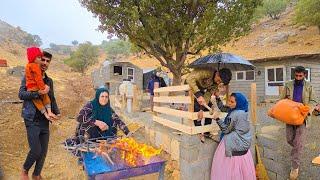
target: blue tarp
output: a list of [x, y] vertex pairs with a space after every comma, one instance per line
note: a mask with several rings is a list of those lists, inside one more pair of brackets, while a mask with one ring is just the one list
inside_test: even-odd
[[94, 159], [95, 154], [91, 152], [87, 153], [83, 153], [83, 159], [87, 173], [90, 176], [97, 174], [106, 173], [104, 172], [109, 172], [111, 171], [111, 167], [107, 164], [103, 157], [99, 156], [96, 156]]
[[160, 173], [160, 177], [164, 178], [163, 177], [164, 173], [164, 165], [165, 161], [157, 157], [154, 158], [150, 164], [144, 164], [140, 166], [132, 167], [127, 166], [122, 163], [115, 163], [113, 166], [101, 156], [96, 156], [95, 153], [89, 152], [86, 152], [82, 153], [85, 170], [90, 179], [102, 179], [115, 180], [132, 177], [142, 175], [158, 172]]

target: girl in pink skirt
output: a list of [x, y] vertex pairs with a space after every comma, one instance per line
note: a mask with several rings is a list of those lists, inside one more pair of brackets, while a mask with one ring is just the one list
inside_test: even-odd
[[215, 115], [215, 119], [221, 130], [223, 135], [221, 140], [215, 152], [212, 164], [211, 177], [212, 180], [254, 180], [256, 179], [254, 163], [250, 149], [251, 144], [252, 136], [250, 128], [250, 123], [248, 119], [248, 102], [246, 98], [243, 94], [239, 93], [232, 93], [228, 101], [227, 105], [229, 109], [226, 118], [223, 120], [218, 118], [218, 114]]

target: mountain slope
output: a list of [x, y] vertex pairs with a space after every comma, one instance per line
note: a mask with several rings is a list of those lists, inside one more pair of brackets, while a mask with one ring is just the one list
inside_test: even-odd
[[[294, 11], [292, 7], [288, 7], [286, 12], [281, 15], [279, 20], [274, 20], [267, 18], [265, 18], [258, 22], [247, 35], [240, 38], [236, 41], [231, 42], [220, 49], [224, 52], [230, 52], [244, 57], [249, 60], [269, 57], [284, 56], [302, 54], [320, 53], [320, 33], [316, 26], [312, 26], [308, 27], [304, 26], [298, 26], [293, 24]], [[131, 57], [131, 62], [142, 68], [148, 68], [160, 66], [159, 62], [155, 58], [151, 58], [145, 55], [140, 58], [138, 57]], [[203, 56], [208, 54], [207, 50], [200, 53]], [[189, 62], [195, 61], [195, 58], [189, 60]]]

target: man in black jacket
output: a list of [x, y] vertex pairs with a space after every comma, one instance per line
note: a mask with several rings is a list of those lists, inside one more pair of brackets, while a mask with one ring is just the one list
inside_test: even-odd
[[[47, 85], [46, 89], [37, 92], [33, 92], [27, 91], [25, 76], [22, 80], [21, 85], [19, 91], [19, 98], [24, 101], [22, 111], [22, 116], [24, 119], [25, 124], [27, 133], [27, 137], [30, 149], [22, 169], [21, 175], [21, 179], [28, 179], [28, 172], [31, 167], [35, 162], [35, 168], [32, 177], [34, 179], [41, 179], [40, 173], [43, 167], [47, 152], [48, 148], [49, 136], [49, 121], [33, 104], [32, 100], [40, 97], [39, 95], [48, 93], [51, 101], [52, 112], [57, 115], [58, 119], [60, 116], [60, 112], [58, 107], [54, 96], [53, 85], [53, 80], [44, 73], [43, 81]], [[43, 54], [41, 68], [44, 72], [47, 70], [53, 56], [49, 53], [44, 51]], [[50, 121], [54, 121], [56, 119], [50, 119]]]

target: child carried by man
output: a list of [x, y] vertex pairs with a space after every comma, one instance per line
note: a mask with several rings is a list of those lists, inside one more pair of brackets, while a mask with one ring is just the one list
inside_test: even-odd
[[[43, 80], [43, 71], [41, 70], [42, 58], [43, 55], [40, 49], [36, 47], [29, 47], [31, 48], [27, 48], [27, 54], [28, 62], [25, 69], [26, 85], [28, 91], [37, 92], [41, 90], [44, 90], [49, 88], [50, 87], [46, 85]], [[39, 99], [36, 99], [32, 100], [37, 109], [49, 120], [52, 121], [58, 117], [51, 111], [51, 102], [49, 97], [48, 94], [42, 94]]]

